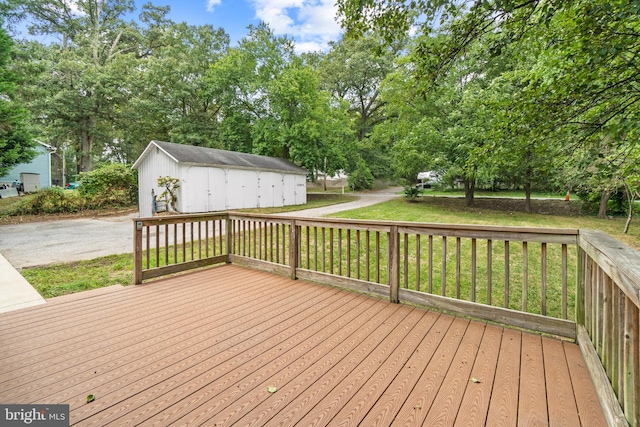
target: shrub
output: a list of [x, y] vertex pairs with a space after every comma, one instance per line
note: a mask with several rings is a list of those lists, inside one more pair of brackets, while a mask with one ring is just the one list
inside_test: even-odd
[[405, 186], [403, 191], [405, 199], [412, 202], [417, 200], [418, 195], [419, 197], [420, 191], [417, 187], [413, 185]]
[[14, 213], [18, 215], [29, 215], [65, 213], [71, 213], [80, 211], [87, 208], [86, 199], [75, 192], [66, 191], [59, 187], [52, 187], [40, 190], [31, 196], [25, 199], [19, 204]]
[[126, 165], [121, 163], [108, 163], [90, 172], [80, 174], [80, 183], [79, 190], [80, 194], [88, 199], [93, 207], [116, 206], [127, 206], [136, 205], [138, 198], [137, 171], [132, 169]]
[[358, 160], [356, 170], [350, 173], [348, 178], [348, 182], [351, 189], [355, 191], [360, 190], [373, 188], [374, 178], [372, 173], [364, 160]]

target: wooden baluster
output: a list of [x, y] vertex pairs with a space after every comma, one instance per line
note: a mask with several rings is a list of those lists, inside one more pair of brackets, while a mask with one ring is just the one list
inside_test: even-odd
[[342, 230], [340, 227], [338, 230], [338, 275], [342, 277]]
[[487, 299], [487, 305], [492, 305], [492, 240], [488, 238], [487, 243], [487, 296], [486, 301]]
[[305, 238], [306, 244], [306, 268], [310, 270], [310, 230], [309, 226], [306, 226], [306, 234]]
[[366, 260], [365, 259], [366, 265], [366, 276], [365, 280], [370, 282], [370, 231], [366, 230]]
[[398, 227], [394, 225], [391, 226], [387, 241], [388, 241], [388, 255], [387, 253], [389, 267], [388, 271], [389, 273], [388, 282], [390, 289], [390, 301], [393, 303], [399, 303], [399, 261], [400, 263], [399, 254], [399, 242]]
[[164, 247], [165, 245], [164, 256], [164, 266], [169, 265], [169, 224], [165, 224], [164, 231], [165, 242]]
[[321, 253], [322, 261], [321, 266], [322, 264], [322, 273], [326, 272], [326, 246], [325, 227], [321, 227], [321, 239], [322, 249]]
[[416, 282], [415, 289], [416, 291], [420, 291], [420, 282], [421, 276], [420, 278], [421, 271], [420, 273], [421, 263], [421, 249], [420, 245], [421, 241], [420, 240], [421, 236], [420, 234], [416, 234]]
[[460, 291], [461, 284], [461, 238], [457, 236], [456, 241], [456, 298], [460, 300], [461, 290]]
[[194, 260], [195, 258], [195, 248], [194, 239], [195, 233], [194, 228], [195, 230], [194, 223], [192, 222], [190, 222], [190, 242], [191, 254], [191, 258], [189, 259]]
[[346, 259], [347, 277], [351, 277], [351, 229], [347, 229], [347, 233], [346, 252]]
[[523, 250], [523, 261], [522, 294], [522, 312], [528, 312], [528, 244], [525, 240], [522, 244]]
[[441, 295], [446, 297], [446, 272], [447, 250], [447, 237], [443, 235], [442, 240], [442, 248], [441, 271]]
[[380, 283], [381, 279], [380, 278], [380, 232], [376, 230], [376, 283]]
[[547, 283], [547, 244], [542, 242], [541, 247], [541, 314], [546, 317], [547, 309], [547, 301], [546, 297]]
[[471, 241], [471, 301], [474, 302], [476, 301], [477, 271], [477, 242], [474, 237]]
[[429, 235], [428, 238], [428, 291], [429, 293], [433, 293], [433, 235]]
[[356, 230], [356, 279], [360, 279], [360, 229]]
[[333, 227], [329, 229], [329, 238], [330, 242], [329, 255], [329, 273], [332, 274], [334, 273], [334, 229]]
[[159, 224], [155, 226], [156, 230], [156, 234], [155, 253], [155, 266], [159, 268], [160, 262], [160, 256], [159, 252], [160, 246], [160, 228]]
[[510, 279], [510, 245], [509, 241], [505, 241], [504, 244], [505, 245], [504, 250], [504, 271], [505, 269], [504, 278], [504, 307], [509, 309], [509, 301], [510, 295], [509, 297]]
[[561, 309], [562, 313], [561, 314], [563, 319], [567, 319], [568, 315], [567, 311], [568, 303], [568, 248], [566, 244], [562, 244], [561, 251], [562, 263], [561, 272], [562, 276], [561, 281], [562, 291], [561, 302], [562, 306]]
[[409, 264], [408, 249], [408, 233], [404, 233], [403, 240], [403, 266], [404, 284], [404, 288], [407, 289], [409, 280], [408, 279]]
[[639, 320], [639, 309], [630, 299], [626, 297], [625, 310], [624, 335], [624, 369], [625, 374], [624, 379], [624, 393], [623, 406], [626, 417], [632, 427], [637, 427], [640, 423], [640, 362], [639, 333], [640, 329]]

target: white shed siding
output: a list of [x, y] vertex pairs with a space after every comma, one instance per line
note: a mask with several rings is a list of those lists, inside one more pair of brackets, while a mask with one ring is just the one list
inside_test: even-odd
[[179, 188], [177, 192], [177, 209], [184, 213], [196, 213], [258, 207], [277, 207], [288, 205], [306, 203], [306, 178], [304, 170], [288, 162], [278, 159], [241, 153], [175, 144], [158, 141], [152, 141], [134, 165], [139, 174], [140, 215], [145, 216], [152, 216], [152, 189], [158, 197], [164, 190], [157, 185], [157, 179], [162, 176], [170, 176], [179, 179]]
[[295, 183], [295, 193], [294, 191], [295, 199], [295, 205], [305, 204], [307, 203], [306, 180], [306, 176], [302, 175], [293, 175]]
[[227, 177], [227, 170], [220, 168], [209, 167], [208, 177], [209, 183], [209, 207], [207, 211], [221, 211], [226, 210], [228, 194]]
[[192, 166], [187, 166], [182, 168], [182, 175], [181, 184], [182, 190], [184, 211], [192, 213], [203, 212], [208, 211], [210, 190], [209, 185], [209, 168]]
[[269, 171], [264, 171], [260, 173], [259, 182], [259, 199], [260, 207], [271, 207], [282, 206], [282, 174]]
[[[152, 216], [152, 199], [151, 190], [153, 189], [157, 197], [165, 190], [157, 185], [157, 178], [164, 176], [169, 176], [179, 178], [179, 167], [177, 163], [160, 150], [154, 148], [154, 152], [144, 158], [138, 167], [138, 173], [139, 195], [139, 208], [141, 217], [148, 217]], [[179, 188], [177, 196], [178, 200], [177, 206], [178, 210], [182, 210], [181, 195], [181, 188]]]

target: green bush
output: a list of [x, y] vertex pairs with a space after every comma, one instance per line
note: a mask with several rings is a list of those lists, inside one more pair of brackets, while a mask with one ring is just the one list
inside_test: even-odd
[[403, 194], [404, 192], [404, 197], [409, 201], [416, 201], [418, 196], [420, 195], [420, 190], [414, 185], [410, 185], [405, 187], [404, 186]]
[[374, 177], [372, 173], [364, 160], [358, 160], [356, 170], [350, 173], [348, 178], [348, 182], [351, 189], [355, 191], [360, 190], [369, 189], [373, 188], [374, 181]]
[[87, 198], [93, 207], [118, 206], [127, 206], [136, 205], [138, 198], [137, 171], [132, 169], [125, 164], [117, 163], [108, 163], [90, 172], [81, 173], [79, 181], [80, 185], [78, 189], [81, 195]]
[[53, 187], [40, 190], [28, 198], [25, 198], [16, 208], [14, 214], [21, 215], [28, 215], [49, 214], [78, 212], [87, 208], [87, 203], [86, 199], [75, 192], [70, 191], [66, 191], [59, 187]]

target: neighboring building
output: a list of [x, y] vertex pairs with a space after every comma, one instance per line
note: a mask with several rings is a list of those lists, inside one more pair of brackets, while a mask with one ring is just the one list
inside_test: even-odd
[[36, 191], [43, 188], [47, 188], [51, 186], [51, 153], [56, 151], [55, 147], [37, 141], [36, 148], [37, 154], [30, 163], [24, 163], [16, 165], [5, 175], [0, 178], [0, 183], [12, 183], [16, 181], [24, 183], [24, 191], [29, 192]]
[[165, 190], [157, 185], [157, 178], [166, 176], [179, 179], [179, 187], [177, 191], [177, 210], [182, 213], [194, 213], [246, 208], [271, 207], [306, 204], [306, 170], [283, 159], [202, 147], [156, 141], [151, 141], [132, 167], [138, 170], [140, 216], [145, 217], [153, 215], [153, 203], [152, 192], [158, 197]]

